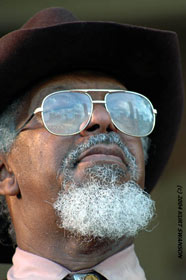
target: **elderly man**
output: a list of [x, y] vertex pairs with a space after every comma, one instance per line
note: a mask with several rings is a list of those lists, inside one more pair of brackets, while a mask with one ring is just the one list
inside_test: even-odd
[[[1, 82], [0, 127], [1, 131], [0, 170], [0, 192], [6, 199], [12, 222], [9, 227], [13, 242], [17, 245], [13, 260], [13, 265], [8, 273], [8, 279], [76, 279], [106, 279], [111, 280], [132, 279], [146, 279], [134, 250], [133, 240], [139, 231], [146, 228], [155, 214], [155, 206], [148, 193], [152, 190], [166, 163], [171, 152], [181, 117], [182, 99], [183, 91], [177, 39], [175, 33], [106, 22], [83, 22], [78, 20], [69, 12], [61, 8], [51, 8], [39, 12], [20, 29], [3, 37], [0, 42], [0, 68]], [[1, 235], [5, 238], [8, 217], [5, 203], [2, 198], [2, 218], [6, 224], [2, 229]], [[156, 114], [158, 123], [155, 128]]]

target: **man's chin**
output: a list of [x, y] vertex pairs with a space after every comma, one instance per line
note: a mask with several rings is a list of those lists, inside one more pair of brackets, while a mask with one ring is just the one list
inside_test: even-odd
[[119, 238], [116, 237], [115, 239], [107, 237], [103, 237], [90, 235], [81, 235], [80, 233], [68, 231], [69, 230], [64, 230], [65, 232], [65, 238], [69, 240], [73, 243], [78, 243], [78, 250], [82, 250], [83, 252], [86, 248], [87, 249], [89, 253], [102, 249], [105, 247], [107, 248], [108, 246], [111, 247], [113, 246], [117, 248], [118, 245], [119, 249], [120, 250], [121, 250], [132, 244], [134, 242], [134, 238], [133, 237], [129, 237], [123, 236]]

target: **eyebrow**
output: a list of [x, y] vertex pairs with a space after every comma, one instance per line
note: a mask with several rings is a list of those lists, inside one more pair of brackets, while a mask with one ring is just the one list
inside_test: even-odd
[[44, 95], [52, 93], [54, 91], [63, 90], [70, 89], [66, 86], [62, 85], [51, 85], [51, 86], [44, 88], [39, 91], [39, 96], [42, 97], [44, 97], [41, 95]]

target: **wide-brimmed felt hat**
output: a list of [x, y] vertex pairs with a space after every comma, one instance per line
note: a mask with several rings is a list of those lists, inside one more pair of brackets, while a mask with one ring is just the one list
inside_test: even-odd
[[38, 13], [19, 29], [6, 35], [0, 39], [0, 88], [1, 92], [0, 113], [2, 113], [11, 102], [23, 94], [31, 87], [40, 81], [59, 73], [77, 70], [93, 70], [100, 71], [111, 74], [123, 82], [127, 89], [138, 92], [148, 97], [158, 112], [157, 117], [156, 125], [153, 133], [149, 136], [151, 140], [148, 163], [146, 167], [146, 178], [145, 183], [146, 189], [149, 193], [156, 183], [165, 166], [173, 148], [182, 114], [183, 104], [183, 85], [178, 40], [175, 32], [154, 29], [110, 22], [94, 22], [80, 21], [68, 11], [62, 8], [48, 8]]

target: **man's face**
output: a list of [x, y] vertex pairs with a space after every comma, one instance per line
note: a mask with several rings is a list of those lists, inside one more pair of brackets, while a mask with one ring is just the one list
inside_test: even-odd
[[[65, 251], [69, 254], [74, 254], [74, 247], [78, 252], [76, 243], [77, 237], [73, 238], [70, 234], [72, 228], [73, 234], [77, 229], [73, 222], [64, 229], [62, 225], [63, 219], [60, 214], [64, 211], [60, 208], [61, 198], [63, 203], [67, 200], [76, 208], [72, 208], [72, 214], [76, 215], [77, 208], [81, 207], [81, 214], [87, 206], [87, 201], [83, 204], [83, 200], [90, 196], [91, 188], [96, 192], [103, 187], [102, 191], [108, 188], [112, 178], [114, 186], [119, 186], [126, 183], [130, 180], [135, 181], [143, 190], [144, 184], [144, 161], [143, 150], [140, 138], [128, 136], [117, 130], [103, 104], [94, 104], [93, 113], [90, 122], [86, 128], [78, 134], [69, 136], [57, 136], [52, 134], [46, 130], [42, 122], [40, 114], [35, 115], [33, 119], [28, 123], [25, 130], [20, 133], [8, 157], [8, 163], [13, 173], [20, 192], [20, 199], [16, 196], [8, 197], [8, 202], [11, 212], [15, 228], [18, 246], [26, 250], [51, 258], [58, 262], [60, 257], [61, 251]], [[53, 92], [58, 90], [87, 88], [91, 89], [126, 89], [121, 83], [110, 77], [84, 72], [57, 76], [42, 83], [32, 90], [22, 114], [18, 122], [18, 128], [24, 121], [36, 108], [40, 106], [44, 97]], [[113, 242], [111, 247], [108, 246], [110, 254], [126, 246], [128, 239], [121, 234], [117, 236], [123, 243], [119, 245], [119, 241], [116, 242], [117, 249], [114, 249]], [[91, 93], [92, 100], [104, 100], [105, 92], [98, 92]], [[68, 190], [72, 191], [73, 188], [84, 189], [83, 193], [79, 193], [69, 199]], [[88, 203], [92, 204], [96, 203], [96, 197], [93, 197]], [[80, 200], [80, 206], [76, 205], [75, 200]], [[86, 227], [83, 229], [86, 237], [87, 232]], [[91, 234], [96, 238], [96, 231]], [[89, 189], [90, 193], [86, 194], [86, 189]], [[98, 182], [96, 188], [94, 182]], [[71, 213], [68, 213], [68, 221]], [[103, 235], [103, 239], [109, 237]], [[85, 218], [83, 224], [86, 223], [86, 216]], [[120, 144], [115, 144], [120, 140]], [[108, 211], [103, 208], [103, 212]], [[93, 217], [97, 214], [93, 212]], [[59, 215], [56, 215], [56, 209]], [[93, 245], [97, 244], [95, 240]], [[68, 207], [65, 203], [64, 207]], [[46, 249], [46, 242], [48, 245]]]

